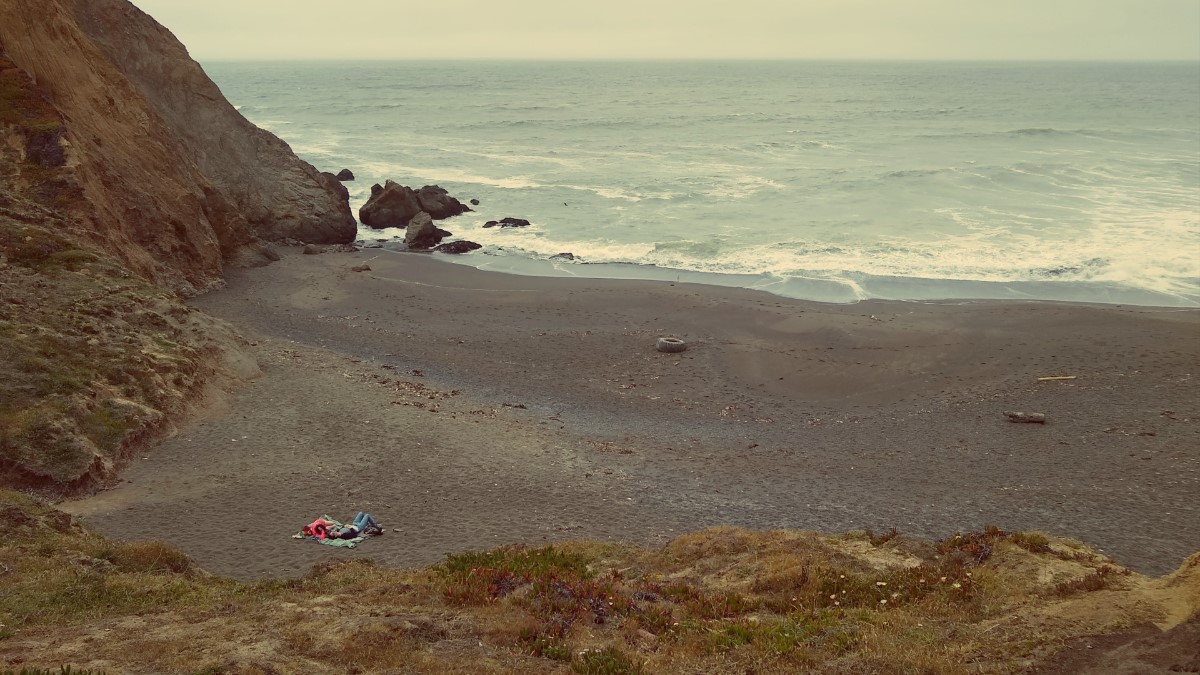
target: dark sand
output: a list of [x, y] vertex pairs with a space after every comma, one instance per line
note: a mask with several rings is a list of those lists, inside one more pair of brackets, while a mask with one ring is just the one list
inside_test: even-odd
[[[370, 251], [303, 256], [291, 251], [269, 268], [232, 272], [228, 289], [197, 298], [194, 306], [232, 322], [251, 340], [265, 374], [127, 469], [125, 484], [67, 507], [103, 533], [124, 538], [158, 538], [177, 545], [210, 571], [243, 579], [299, 574], [320, 560], [365, 554], [393, 566], [433, 563], [452, 550], [569, 539], [607, 539], [652, 545], [712, 524], [839, 531], [865, 527], [935, 537], [990, 524], [1077, 537], [1141, 573], [1167, 573], [1200, 548], [1200, 312], [1031, 302], [814, 304], [744, 290], [658, 282], [521, 277], [484, 272], [418, 255]], [[387, 534], [348, 552], [288, 538], [301, 524], [323, 513], [347, 518], [369, 510], [387, 525]], [[684, 338], [691, 347], [681, 355], [658, 354], [653, 343], [660, 334]], [[1007, 422], [1004, 410], [1045, 412], [1046, 426]], [[1076, 375], [1073, 381], [1036, 382], [1049, 375]], [[348, 271], [368, 259], [372, 272]]]

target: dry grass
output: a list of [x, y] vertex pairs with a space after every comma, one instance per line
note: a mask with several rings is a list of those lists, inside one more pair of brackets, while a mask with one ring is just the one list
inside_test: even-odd
[[[897, 535], [875, 547], [866, 535], [838, 537], [796, 532], [754, 533], [725, 527], [684, 536], [659, 551], [586, 543], [536, 548], [514, 547], [452, 555], [435, 568], [396, 571], [360, 559], [318, 566], [304, 578], [244, 585], [207, 576], [177, 551], [153, 542], [115, 543], [90, 534], [47, 505], [25, 495], [0, 492], [0, 568], [6, 593], [0, 594], [0, 662], [56, 667], [60, 664], [166, 672], [256, 673], [389, 672], [456, 673], [710, 673], [864, 672], [909, 673], [1009, 672], [1058, 647], [1064, 640], [1134, 623], [1150, 597], [1130, 593], [1153, 582], [1102, 563], [1067, 560], [1043, 550], [1040, 539], [990, 529], [919, 547]], [[1115, 609], [1094, 618], [1096, 604]], [[30, 653], [47, 661], [32, 664]]]

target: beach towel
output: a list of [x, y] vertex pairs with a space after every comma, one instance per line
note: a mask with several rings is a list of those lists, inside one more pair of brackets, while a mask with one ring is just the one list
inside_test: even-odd
[[[365, 540], [366, 536], [359, 536], [349, 539], [336, 539], [328, 537], [322, 539], [315, 536], [306, 535], [301, 531], [291, 536], [294, 539], [306, 539], [318, 542], [324, 545], [345, 548], [355, 548], [357, 544]], [[321, 518], [338, 528], [344, 527], [342, 523], [329, 517], [327, 514]]]

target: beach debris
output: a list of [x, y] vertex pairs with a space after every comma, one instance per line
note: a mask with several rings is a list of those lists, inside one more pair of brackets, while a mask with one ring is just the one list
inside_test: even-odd
[[659, 352], [670, 353], [677, 353], [685, 351], [688, 345], [684, 341], [674, 337], [661, 337], [657, 339], [656, 348]]
[[351, 267], [351, 271], [356, 272], [360, 272], [371, 271], [371, 267], [366, 263], [365, 263]]
[[1071, 375], [1069, 376], [1048, 376], [1038, 377], [1037, 380], [1039, 382], [1054, 381], [1060, 381], [1075, 380], [1078, 376]]
[[1017, 423], [1027, 423], [1046, 424], [1046, 415], [1043, 413], [1030, 413], [1015, 411], [1008, 411], [1004, 413], [1008, 418], [1010, 422]]

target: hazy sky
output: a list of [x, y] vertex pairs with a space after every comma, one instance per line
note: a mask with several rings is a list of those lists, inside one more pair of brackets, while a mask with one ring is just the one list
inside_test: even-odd
[[445, 0], [416, 3], [388, 0], [132, 0], [174, 32], [198, 60], [330, 58], [537, 58], [560, 59], [628, 58], [988, 59], [1200, 59], [1200, 0], [721, 0]]

